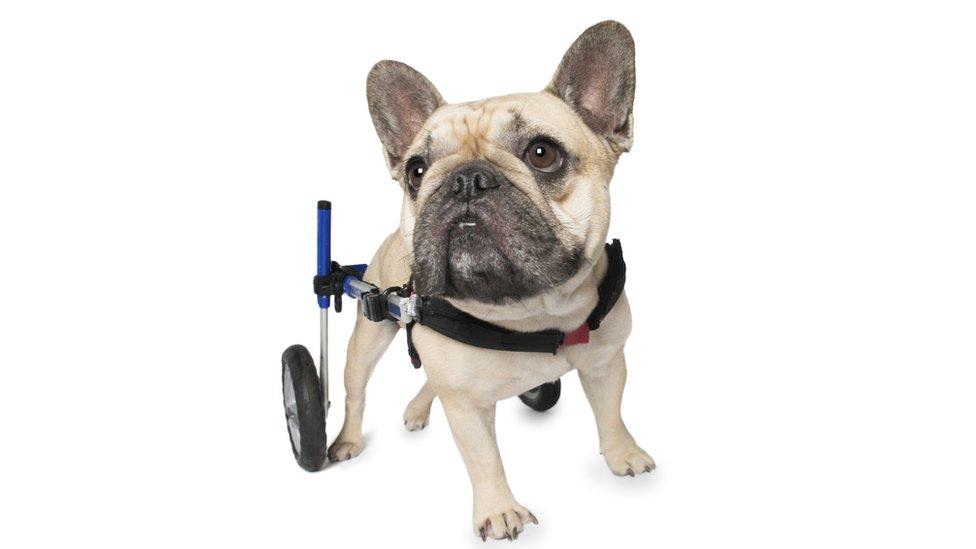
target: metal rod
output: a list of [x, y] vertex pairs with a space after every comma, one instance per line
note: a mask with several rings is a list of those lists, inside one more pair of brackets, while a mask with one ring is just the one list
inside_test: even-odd
[[320, 370], [319, 375], [322, 385], [324, 413], [327, 419], [330, 406], [329, 393], [328, 358], [328, 308], [320, 308]]

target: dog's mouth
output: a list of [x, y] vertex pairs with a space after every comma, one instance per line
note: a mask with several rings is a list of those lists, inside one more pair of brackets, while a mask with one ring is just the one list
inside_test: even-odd
[[457, 222], [457, 229], [461, 230], [470, 229], [476, 229], [479, 225], [477, 220], [470, 210], [467, 210], [459, 216]]
[[414, 255], [413, 270], [415, 285], [419, 293], [497, 303], [529, 297], [561, 284], [575, 273], [582, 262], [582, 246], [570, 250], [561, 242], [552, 226], [527, 198], [517, 191], [489, 200], [460, 204], [451, 201], [429, 202], [419, 216], [414, 236]]

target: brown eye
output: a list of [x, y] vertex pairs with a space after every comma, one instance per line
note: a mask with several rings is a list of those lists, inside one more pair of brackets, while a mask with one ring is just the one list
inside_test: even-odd
[[407, 183], [415, 189], [419, 188], [422, 180], [427, 170], [426, 162], [421, 159], [414, 159], [409, 162], [406, 169]]
[[525, 152], [524, 159], [531, 167], [544, 172], [553, 172], [561, 166], [562, 162], [562, 156], [558, 148], [552, 143], [546, 140], [540, 140], [532, 143]]

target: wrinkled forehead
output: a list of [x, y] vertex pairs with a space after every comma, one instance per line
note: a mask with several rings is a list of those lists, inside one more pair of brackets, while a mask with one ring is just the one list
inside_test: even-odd
[[411, 154], [429, 157], [440, 157], [458, 154], [467, 158], [484, 157], [489, 148], [510, 150], [524, 140], [544, 136], [556, 139], [571, 149], [585, 146], [590, 133], [576, 114], [561, 100], [547, 93], [533, 93], [512, 95], [459, 104], [447, 105], [436, 110], [426, 122], [411, 149]]

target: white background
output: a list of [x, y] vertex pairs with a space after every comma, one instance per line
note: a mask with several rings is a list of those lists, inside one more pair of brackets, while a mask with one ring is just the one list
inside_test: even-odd
[[[513, 492], [542, 520], [517, 541], [524, 547], [973, 547], [976, 480], [974, 438], [976, 101], [974, 14], [968, 2], [702, 2], [626, 3], [600, 2], [439, 3], [129, 2], [6, 2], [0, 9], [0, 334], [0, 546], [199, 547], [480, 547], [471, 531], [470, 486], [438, 403], [427, 431], [406, 433], [400, 415], [424, 376], [409, 365], [401, 335], [380, 364], [369, 390], [363, 456], [313, 475], [298, 469], [289, 450], [280, 394], [280, 352], [295, 341], [316, 348], [317, 313], [310, 285], [314, 264], [314, 201], [334, 200], [334, 257], [349, 263], [365, 261], [396, 224], [401, 195], [386, 173], [364, 100], [365, 74], [378, 59], [399, 58], [428, 75], [449, 102], [542, 88], [571, 41], [591, 23], [612, 17], [630, 26], [637, 44], [636, 142], [614, 179], [612, 235], [623, 239], [629, 267], [629, 297], [636, 313], [623, 415], [638, 440], [658, 461], [658, 471], [634, 479], [612, 477], [598, 453], [595, 426], [574, 374], [566, 375], [562, 400], [551, 412], [538, 416], [513, 399], [499, 404], [497, 433]], [[333, 321], [333, 437], [342, 420], [341, 361], [354, 316], [347, 310]]]

